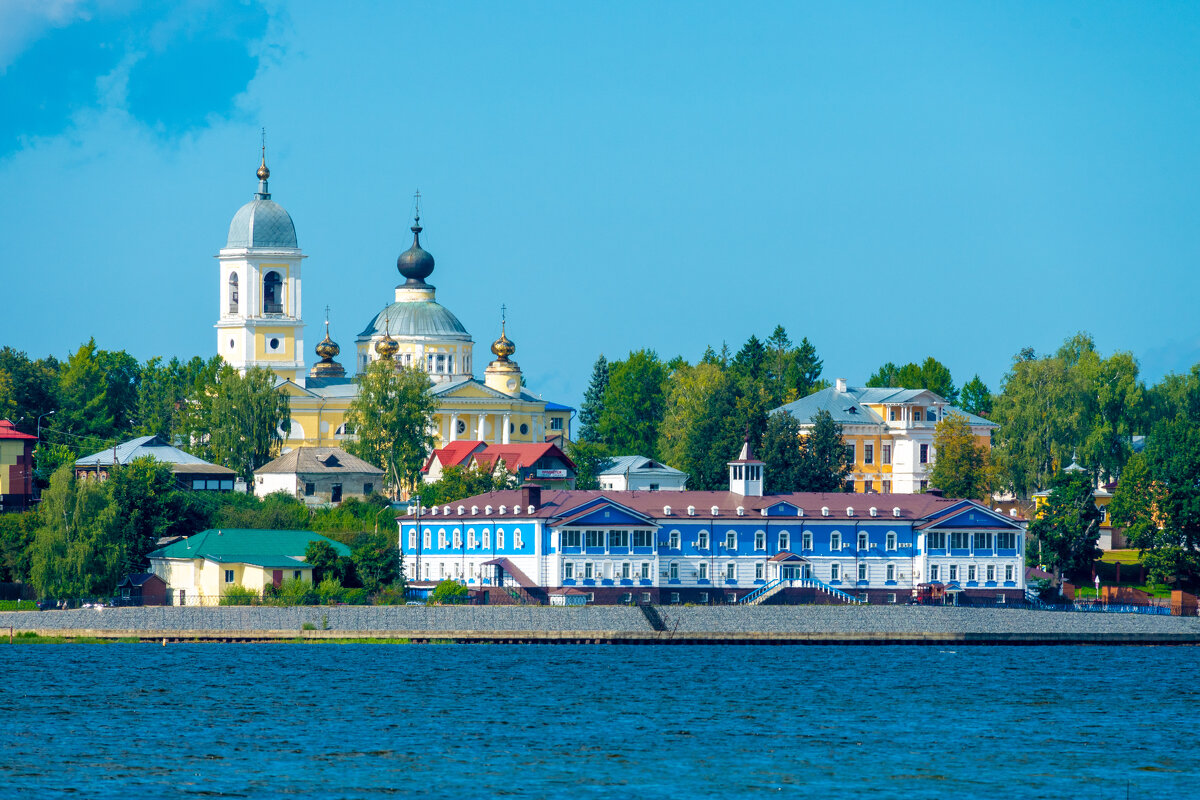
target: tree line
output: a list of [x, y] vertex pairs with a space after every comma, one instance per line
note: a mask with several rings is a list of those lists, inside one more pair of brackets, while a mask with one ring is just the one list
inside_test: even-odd
[[0, 515], [0, 581], [32, 584], [40, 597], [69, 598], [110, 598], [122, 576], [147, 570], [149, 554], [162, 539], [191, 535], [206, 528], [237, 528], [317, 531], [350, 546], [353, 554], [334, 563], [313, 564], [347, 588], [361, 588], [371, 595], [392, 586], [400, 579], [395, 514], [386, 498], [373, 494], [364, 501], [351, 498], [332, 508], [310, 509], [301, 500], [281, 492], [262, 498], [235, 492], [202, 492], [178, 488], [169, 467], [144, 457], [112, 468], [106, 481], [76, 477], [69, 464], [56, 470], [36, 509]]
[[269, 369], [256, 368], [240, 373], [215, 356], [207, 360], [195, 357], [185, 361], [155, 357], [141, 363], [123, 351], [102, 350], [90, 339], [62, 362], [52, 356], [36, 360], [8, 346], [0, 348], [0, 417], [12, 420], [20, 431], [41, 436], [35, 455], [38, 485], [45, 486], [57, 467], [134, 437], [155, 435], [206, 460], [229, 467], [249, 481], [254, 469], [269, 461], [290, 426], [288, 397], [274, 389], [276, 377]]

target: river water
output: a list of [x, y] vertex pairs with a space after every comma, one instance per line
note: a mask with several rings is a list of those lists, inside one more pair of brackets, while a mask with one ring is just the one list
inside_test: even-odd
[[0, 749], [0, 797], [378, 797], [699, 797], [863, 795], [954, 798], [1200, 798], [1200, 687], [1197, 648], [1085, 647], [902, 647], [367, 645], [308, 644], [8, 645], [0, 648], [0, 712], [5, 720]]

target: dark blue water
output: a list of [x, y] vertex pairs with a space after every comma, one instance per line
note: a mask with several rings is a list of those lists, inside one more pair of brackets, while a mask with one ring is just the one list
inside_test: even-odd
[[1200, 798], [1200, 686], [1195, 648], [1115, 648], [739, 647], [268, 645], [110, 645], [1, 646], [0, 796], [341, 797], [639, 797], [823, 796], [853, 792], [885, 797], [1000, 798]]

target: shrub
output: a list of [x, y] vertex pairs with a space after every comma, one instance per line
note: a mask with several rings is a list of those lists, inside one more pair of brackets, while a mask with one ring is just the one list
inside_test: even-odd
[[318, 597], [311, 582], [301, 579], [291, 579], [285, 581], [278, 587], [268, 587], [265, 599], [269, 604], [278, 606], [315, 605]]
[[343, 590], [342, 602], [351, 605], [365, 605], [368, 601], [369, 596], [367, 590], [363, 588], [348, 588]]
[[377, 605], [403, 605], [407, 599], [402, 590], [395, 587], [385, 587], [374, 594], [371, 599], [372, 604]]
[[318, 584], [315, 590], [317, 597], [319, 603], [327, 605], [337, 603], [342, 601], [346, 590], [342, 586], [338, 579], [331, 577], [327, 577]]
[[225, 606], [240, 606], [261, 604], [261, 599], [259, 594], [251, 589], [236, 584], [227, 587], [224, 594], [220, 598], [219, 604]]
[[464, 585], [452, 580], [443, 580], [437, 584], [430, 597], [430, 602], [437, 604], [462, 604], [466, 602], [468, 597], [468, 590]]

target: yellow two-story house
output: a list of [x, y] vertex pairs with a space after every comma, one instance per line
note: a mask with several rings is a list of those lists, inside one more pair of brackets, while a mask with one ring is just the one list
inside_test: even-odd
[[798, 420], [803, 431], [811, 429], [816, 414], [824, 409], [841, 426], [851, 472], [846, 481], [846, 490], [861, 493], [919, 493], [929, 487], [929, 476], [935, 457], [934, 432], [937, 422], [949, 413], [959, 414], [966, 418], [978, 443], [991, 450], [991, 432], [997, 426], [988, 420], [950, 405], [939, 395], [924, 389], [849, 387], [844, 379], [839, 378], [834, 385], [776, 409], [770, 413], [789, 413]]

